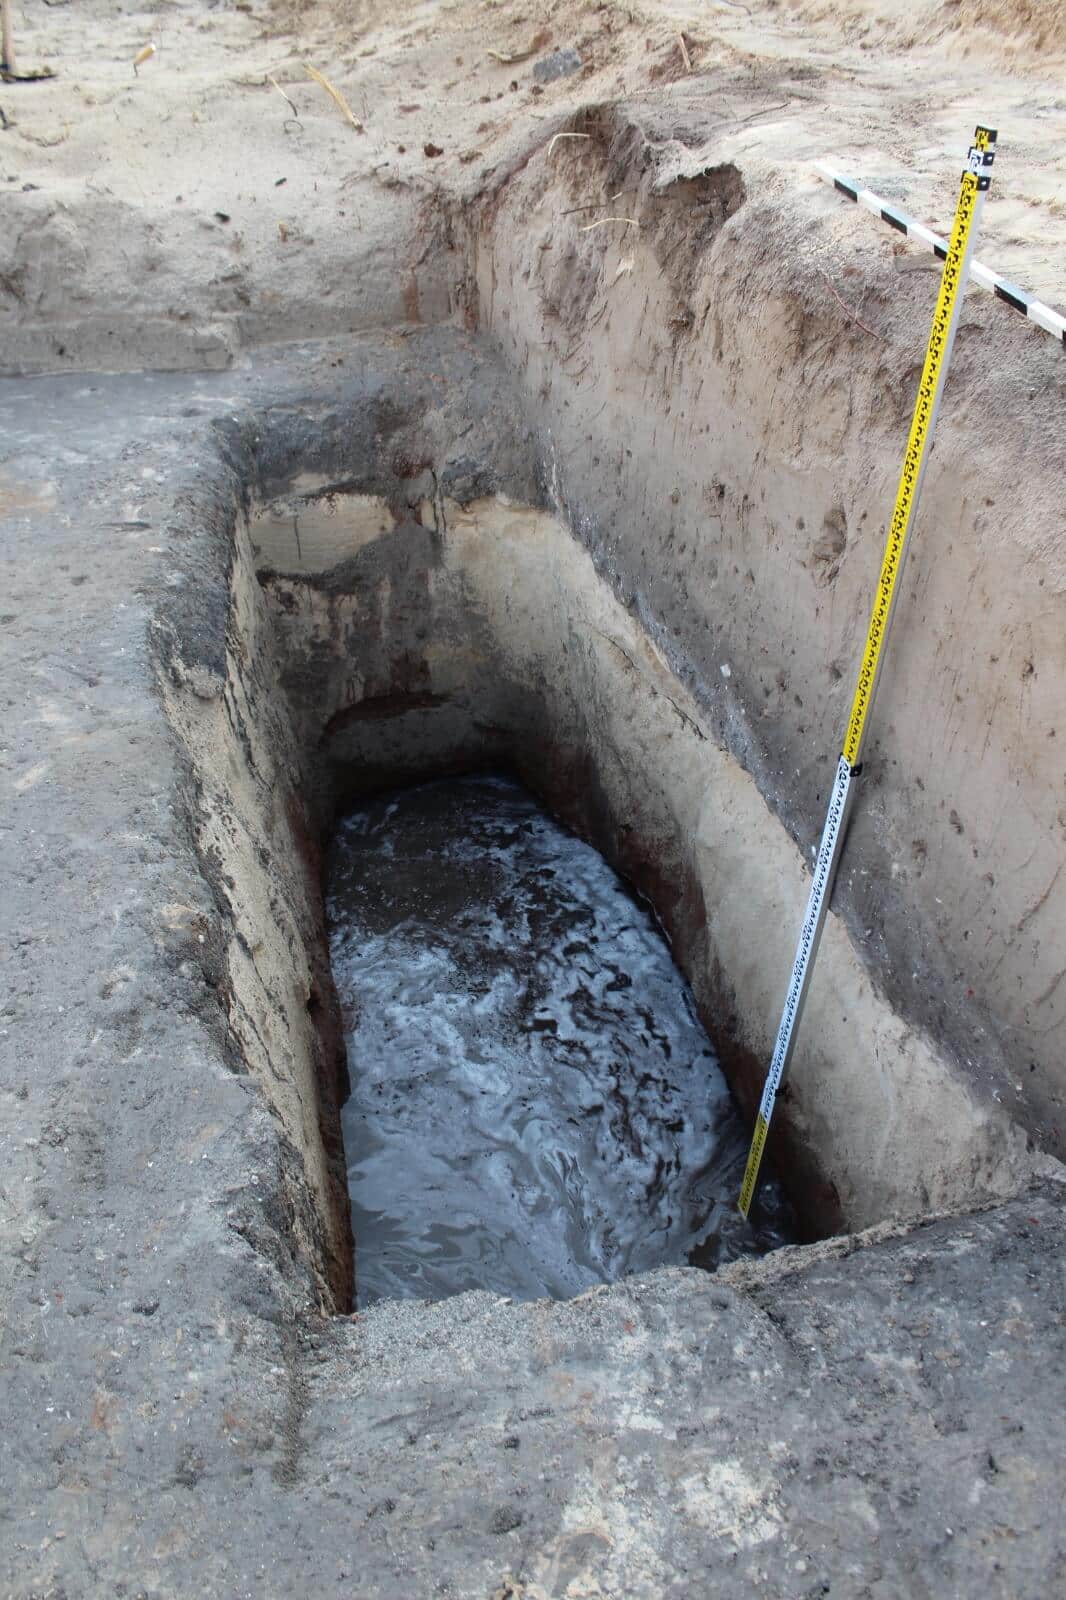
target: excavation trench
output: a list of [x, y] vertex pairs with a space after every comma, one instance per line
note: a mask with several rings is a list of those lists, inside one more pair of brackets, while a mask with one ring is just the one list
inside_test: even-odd
[[[352, 1303], [352, 1237], [340, 1114], [350, 1087], [381, 1065], [345, 1058], [342, 1018], [330, 966], [323, 898], [323, 854], [338, 819], [381, 792], [458, 773], [510, 772], [579, 838], [594, 845], [659, 921], [746, 1126], [757, 1099], [808, 884], [802, 856], [743, 765], [718, 740], [702, 703], [551, 501], [549, 463], [509, 382], [477, 341], [437, 330], [401, 347], [368, 348], [352, 392], [330, 408], [286, 407], [227, 419], [216, 428], [223, 469], [208, 568], [165, 619], [162, 674], [168, 711], [190, 758], [190, 819], [220, 913], [224, 944], [219, 983], [235, 1067], [255, 1075], [278, 1131], [278, 1186], [292, 1258], [313, 1272], [324, 1308]], [[790, 1087], [776, 1116], [772, 1165], [784, 1184], [800, 1236], [811, 1237], [893, 1216], [964, 1204], [1016, 1182], [1021, 1141], [1006, 1119], [978, 1103], [933, 1039], [895, 1012], [835, 915], [829, 920]], [[433, 1112], [426, 1106], [422, 1135], [431, 1147]], [[406, 1125], [419, 1125], [416, 1085]]]

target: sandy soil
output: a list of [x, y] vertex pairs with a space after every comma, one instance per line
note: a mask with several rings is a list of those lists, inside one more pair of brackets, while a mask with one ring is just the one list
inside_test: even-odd
[[[47, 82], [0, 84], [0, 370], [227, 367], [258, 344], [460, 317], [503, 342], [532, 399], [554, 384], [542, 425], [582, 426], [590, 461], [565, 493], [617, 498], [619, 538], [653, 485], [660, 550], [628, 556], [638, 589], [665, 583], [661, 609], [716, 713], [715, 734], [740, 757], [805, 850], [821, 822], [821, 791], [871, 585], [866, 550], [889, 502], [937, 270], [935, 260], [839, 198], [810, 168], [825, 156], [945, 232], [962, 153], [978, 118], [1000, 128], [994, 185], [982, 219], [981, 258], [1061, 308], [1066, 305], [1066, 52], [1061, 3], [740, 4], [440, 3], [239, 4], [214, 10], [173, 0], [128, 9], [91, 0], [12, 0], [19, 63], [56, 70]], [[1054, 934], [1066, 843], [1057, 731], [1062, 625], [1052, 598], [1062, 592], [1060, 356], [1048, 336], [983, 300], [957, 356], [959, 396], [942, 424], [924, 510], [930, 525], [954, 526], [974, 565], [957, 596], [942, 543], [916, 555], [908, 581], [923, 600], [921, 642], [906, 689], [881, 691], [886, 760], [853, 842], [885, 895], [857, 894], [851, 930], [860, 941], [884, 923], [895, 1001], [953, 1040], [996, 1097], [1015, 1105], [1061, 1074], [1066, 976]], [[643, 142], [634, 158], [658, 188], [732, 170], [746, 197], [741, 229], [715, 253], [688, 239], [693, 272], [680, 288], [654, 257], [663, 240], [604, 220], [652, 202], [642, 190], [615, 196], [591, 144], [549, 142], [582, 109], [622, 98]], [[780, 617], [803, 700], [832, 673], [806, 719], [767, 666], [766, 614]], [[637, 459], [650, 438], [671, 436], [630, 484], [591, 463], [631, 430]], [[698, 412], [737, 420], [737, 437], [714, 442], [718, 491], [702, 471]], [[1038, 1138], [1060, 1148], [1062, 1099], [1043, 1097], [1026, 1114]], [[535, 66], [559, 47], [578, 51], [580, 70], [544, 84]], [[711, 560], [702, 496], [714, 492], [730, 524]], [[768, 526], [752, 539], [747, 492], [764, 497]], [[348, 117], [306, 69], [323, 72], [352, 108]], [[944, 669], [964, 645], [966, 694]], [[808, 562], [794, 541], [803, 526], [815, 530]], [[732, 664], [727, 695], [714, 655]]]
[[[746, 177], [784, 173], [820, 211], [838, 204], [840, 232], [872, 248], [879, 230], [824, 192], [809, 163], [828, 156], [941, 229], [948, 227], [960, 156], [977, 119], [998, 123], [1001, 140], [994, 187], [982, 226], [981, 257], [1059, 307], [1066, 303], [1066, 114], [1063, 4], [1007, 0], [766, 4], [723, 0], [713, 5], [522, 3], [291, 4], [249, 0], [216, 9], [182, 0], [116, 6], [101, 0], [12, 0], [18, 65], [55, 69], [48, 83], [0, 84], [0, 366], [226, 365], [237, 345], [409, 318], [415, 309], [383, 242], [417, 233], [417, 206], [441, 190], [474, 195], [562, 113], [596, 99], [647, 94], [685, 76], [722, 110], [715, 143], [720, 159], [743, 161]], [[535, 59], [563, 46], [580, 52], [581, 71], [542, 86], [532, 80]], [[306, 70], [305, 62], [329, 76], [363, 126], [357, 131]], [[901, 268], [929, 265], [917, 252], [900, 244]], [[135, 72], [133, 59], [150, 42], [156, 53]], [[45, 322], [50, 339], [25, 331]]]
[[[868, 4], [639, 4], [293, 4], [250, 0], [214, 10], [176, 0], [128, 9], [91, 0], [12, 0], [19, 63], [54, 68], [54, 80], [0, 85], [0, 371], [228, 366], [257, 344], [466, 316], [507, 348], [529, 391], [555, 383], [544, 426], [581, 422], [592, 460], [613, 429], [671, 433], [630, 495], [658, 479], [655, 524], [667, 544], [632, 581], [663, 582], [696, 612], [686, 649], [708, 703], [722, 701], [714, 635], [733, 674], [717, 735], [739, 755], [805, 849], [821, 820], [820, 792], [871, 582], [855, 529], [876, 530], [889, 499], [937, 267], [934, 259], [839, 198], [810, 168], [825, 156], [945, 232], [962, 153], [978, 118], [998, 125], [1001, 143], [980, 243], [981, 258], [1061, 308], [1066, 305], [1066, 110], [1062, 5], [1010, 0]], [[925, 502], [929, 523], [953, 524], [961, 472], [972, 475], [957, 535], [974, 560], [966, 594], [953, 594], [946, 563], [911, 569], [928, 645], [905, 692], [882, 691], [886, 810], [864, 809], [856, 842], [901, 902], [901, 926], [916, 906], [928, 932], [888, 938], [892, 969], [938, 1032], [957, 1014], [957, 1051], [985, 1025], [968, 1008], [985, 998], [1009, 1032], [989, 1091], [1019, 1101], [1018, 1057], [1060, 1078], [1065, 974], [1053, 933], [1066, 838], [1057, 737], [1063, 572], [1059, 489], [1061, 352], [1004, 306], [988, 304], [955, 364], [974, 363], [940, 435]], [[592, 143], [548, 144], [579, 110], [624, 98], [657, 186], [734, 170], [746, 196], [743, 229], [697, 263], [682, 290], [660, 269], [650, 228], [623, 248], [625, 222], [599, 225], [649, 200], [605, 186]], [[734, 531], [721, 539], [722, 579], [715, 589], [700, 496], [697, 409], [735, 419], [745, 438], [715, 443]], [[781, 616], [805, 699], [831, 663], [832, 679], [802, 722], [777, 679], [765, 685], [766, 611]], [[535, 81], [536, 64], [559, 47], [578, 51], [581, 68], [552, 82]], [[1044, 1100], [1028, 1117], [1041, 1139], [1061, 1140], [1060, 1101]], [[770, 495], [765, 549], [747, 524], [747, 492]], [[851, 929], [859, 939], [889, 915], [859, 898]], [[807, 570], [791, 529], [818, 529]], [[594, 487], [591, 463], [583, 486], [603, 511], [614, 477]], [[307, 69], [323, 72], [352, 108], [347, 116]], [[602, 420], [616, 393], [632, 400], [627, 419]], [[968, 692], [947, 680], [962, 641]], [[585, 380], [569, 361], [579, 344], [594, 370]], [[1014, 826], [1002, 810], [1021, 780]], [[659, 336], [683, 319], [692, 339]]]
[[[285, 804], [308, 791], [283, 727], [264, 724], [252, 757], [276, 824], [241, 869], [257, 915], [232, 995], [252, 997], [244, 1034], [225, 1016], [226, 886], [194, 854], [190, 807], [223, 816], [179, 761], [145, 654], [148, 621], [181, 617], [203, 745], [240, 756], [216, 713], [227, 638], [232, 519], [268, 409], [280, 418], [271, 462], [308, 466], [303, 448], [378, 460], [373, 426], [352, 424], [348, 388], [377, 405], [379, 356], [353, 377], [358, 340], [311, 336], [451, 312], [463, 219], [446, 201], [515, 174], [480, 246], [478, 283], [510, 282], [482, 326], [513, 354], [508, 380], [553, 384], [549, 417], [610, 516], [591, 533], [629, 535], [622, 616], [635, 652], [671, 649], [700, 697], [680, 719], [782, 818], [772, 984], [746, 1014], [769, 1031], [802, 896], [800, 860], [822, 820], [817, 786], [830, 766], [854, 640], [935, 285], [929, 262], [808, 176], [807, 158], [828, 154], [944, 228], [962, 148], [978, 115], [999, 124], [1002, 146], [980, 254], [1062, 306], [1062, 5], [705, 5], [696, 10], [444, 5], [328, 13], [14, 0], [21, 63], [54, 65], [54, 82], [0, 85], [0, 367], [232, 366], [227, 372], [15, 382], [0, 385], [0, 512], [7, 577], [0, 643], [6, 692], [0, 1118], [0, 1588], [6, 1594], [497, 1596], [975, 1595], [1034, 1600], [1062, 1589], [1063, 1250], [1061, 1189], [1035, 1190], [988, 1212], [800, 1251], [724, 1280], [671, 1269], [559, 1305], [517, 1306], [483, 1295], [324, 1319], [345, 1285], [327, 1270], [338, 1230], [321, 1205], [339, 1153], [323, 1144], [318, 1176], [287, 1131], [315, 1126], [321, 1023], [273, 1110], [257, 1085], [315, 1011], [314, 908], [274, 894], [309, 829]], [[819, 972], [846, 960], [858, 986], [867, 863], [900, 885], [894, 982], [939, 1001], [905, 918], [924, 918], [954, 970], [945, 1008], [978, 1042], [968, 1069], [1047, 1149], [1061, 1149], [1064, 1015], [1063, 558], [1063, 354], [1006, 308], [969, 303], [924, 504], [930, 530], [908, 568], [909, 624], [928, 644], [879, 698], [880, 772], [856, 821], [847, 929], [832, 922]], [[624, 93], [654, 114], [666, 89], [668, 159], [742, 167], [752, 229], [719, 222], [684, 339], [649, 225], [629, 270], [616, 244], [530, 207], [603, 203], [579, 182], [609, 170], [609, 141], [585, 162], [539, 149], [575, 106]], [[908, 1161], [945, 1142], [936, 1103], [906, 1094], [893, 1041], [873, 1044], [859, 1134], [892, 1134], [877, 1074], [912, 1116], [896, 1133]], [[470, 403], [440, 341], [405, 388], [437, 383], [470, 452]], [[532, 60], [501, 61], [534, 41], [579, 49], [583, 70], [533, 93]], [[595, 315], [616, 280], [614, 303], [582, 348], [542, 291], [589, 292]], [[994, 1070], [973, 994], [988, 994], [1021, 1040]], [[480, 436], [506, 434], [488, 363], [475, 370]], [[303, 69], [305, 57], [341, 87], [366, 127], [357, 132]], [[619, 732], [664, 740], [668, 726], [651, 695]], [[261, 628], [243, 696], [279, 681]], [[490, 545], [468, 526], [464, 545], [508, 608]], [[618, 368], [588, 363], [595, 342], [627, 355], [615, 409], [604, 409]], [[499, 491], [528, 504], [534, 475], [517, 457]], [[952, 594], [935, 557], [955, 541], [967, 560]], [[547, 571], [532, 556], [515, 589], [528, 608]], [[720, 903], [740, 923], [752, 893], [748, 874]], [[534, 273], [530, 251], [552, 225], [558, 254]], [[604, 441], [635, 459], [613, 490]], [[655, 222], [654, 158], [637, 199]], [[962, 641], [976, 689], [946, 659]], [[131, 59], [152, 37], [159, 48], [134, 77]], [[639, 608], [654, 579], [671, 603]], [[584, 283], [558, 265], [572, 246]]]

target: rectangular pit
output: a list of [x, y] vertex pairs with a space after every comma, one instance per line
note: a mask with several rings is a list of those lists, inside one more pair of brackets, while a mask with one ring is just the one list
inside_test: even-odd
[[[336, 816], [356, 799], [381, 787], [486, 765], [507, 765], [654, 906], [745, 1116], [757, 1100], [808, 884], [801, 854], [634, 609], [625, 605], [563, 520], [544, 504], [542, 467], [514, 400], [485, 393], [486, 362], [474, 406], [466, 386], [412, 400], [408, 364], [393, 391], [379, 382], [354, 415], [255, 417], [227, 445], [255, 501], [252, 519], [236, 518], [227, 548], [224, 668], [179, 664], [169, 674], [168, 702], [201, 782], [196, 827], [232, 922], [226, 995], [236, 1049], [260, 1081], [291, 1153], [290, 1203], [298, 1246], [338, 1305], [347, 1304], [348, 1221], [337, 1107], [347, 1088], [322, 920], [321, 849]], [[997, 1109], [980, 1103], [931, 1037], [892, 1009], [837, 917], [830, 918], [773, 1151], [806, 1237], [961, 1205], [1013, 1186], [1024, 1163], [1024, 1140]]]

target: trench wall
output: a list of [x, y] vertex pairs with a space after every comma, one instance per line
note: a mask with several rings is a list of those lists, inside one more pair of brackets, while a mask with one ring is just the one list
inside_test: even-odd
[[[638, 105], [591, 108], [565, 125], [577, 138], [542, 145], [505, 177], [477, 215], [464, 211], [473, 271], [456, 289], [456, 308], [499, 342], [548, 444], [554, 497], [597, 566], [694, 694], [709, 732], [739, 760], [801, 848], [813, 857], [843, 731], [936, 289], [936, 275], [894, 272], [891, 244], [820, 190], [793, 204], [792, 178], [760, 174], [752, 188], [739, 168], [716, 160], [694, 114], [679, 137], [667, 112]], [[1066, 533], [1059, 476], [1047, 464], [1066, 459], [1066, 380], [1055, 345], [973, 291], [961, 329], [864, 764], [864, 779], [835, 901], [878, 984], [901, 1014], [934, 1033], [983, 1094], [1007, 1104], [1044, 1147], [1059, 1152], [1066, 1077], [1066, 960], [1059, 935], [1066, 882], [1066, 748], [1060, 689], [1066, 675]], [[862, 304], [861, 329], [829, 291], [832, 284]]]
[[[808, 881], [800, 854], [739, 764], [710, 737], [699, 705], [563, 523], [550, 512], [480, 497], [465, 505], [440, 495], [395, 516], [382, 501], [376, 519], [360, 499], [351, 528], [343, 498], [334, 500], [332, 552], [319, 548], [319, 569], [261, 574], [283, 663], [282, 682], [302, 744], [321, 753], [320, 784], [338, 804], [383, 784], [496, 761], [510, 765], [649, 897], [661, 918], [741, 1102], [750, 1108], [757, 1096]], [[805, 1224], [811, 1232], [945, 1207], [1011, 1187], [1024, 1165], [1024, 1142], [1001, 1113], [981, 1107], [926, 1034], [898, 1018], [864, 970], [843, 926], [832, 918], [777, 1143]]]
[[321, 1303], [332, 1309], [346, 1309], [352, 1294], [352, 1257], [346, 1173], [338, 1110], [347, 1092], [347, 1068], [325, 935], [318, 837], [306, 806], [308, 759], [293, 730], [285, 698], [276, 691], [279, 669], [275, 641], [258, 592], [247, 536], [234, 521], [228, 558], [219, 550], [225, 610], [217, 621], [218, 671], [174, 647], [161, 676], [164, 704], [191, 767], [190, 822], [226, 935], [224, 965], [217, 990], [229, 1024], [231, 1066], [255, 1077], [277, 1128], [281, 1158], [282, 1228], [312, 1275]]

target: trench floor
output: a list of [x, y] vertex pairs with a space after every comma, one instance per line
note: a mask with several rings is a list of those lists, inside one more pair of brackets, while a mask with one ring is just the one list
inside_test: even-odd
[[754, 1228], [734, 1208], [746, 1151], [746, 1134], [682, 978], [658, 927], [600, 855], [554, 821], [525, 789], [501, 776], [483, 776], [425, 784], [376, 801], [346, 817], [334, 836], [328, 901], [332, 960], [344, 1016], [353, 1091], [342, 1113], [352, 1201], [359, 1305], [396, 1295], [432, 1299], [481, 1287], [520, 1298], [567, 1296], [662, 1264], [718, 1264], [789, 1241], [787, 1208], [775, 1185], [767, 1185]]

